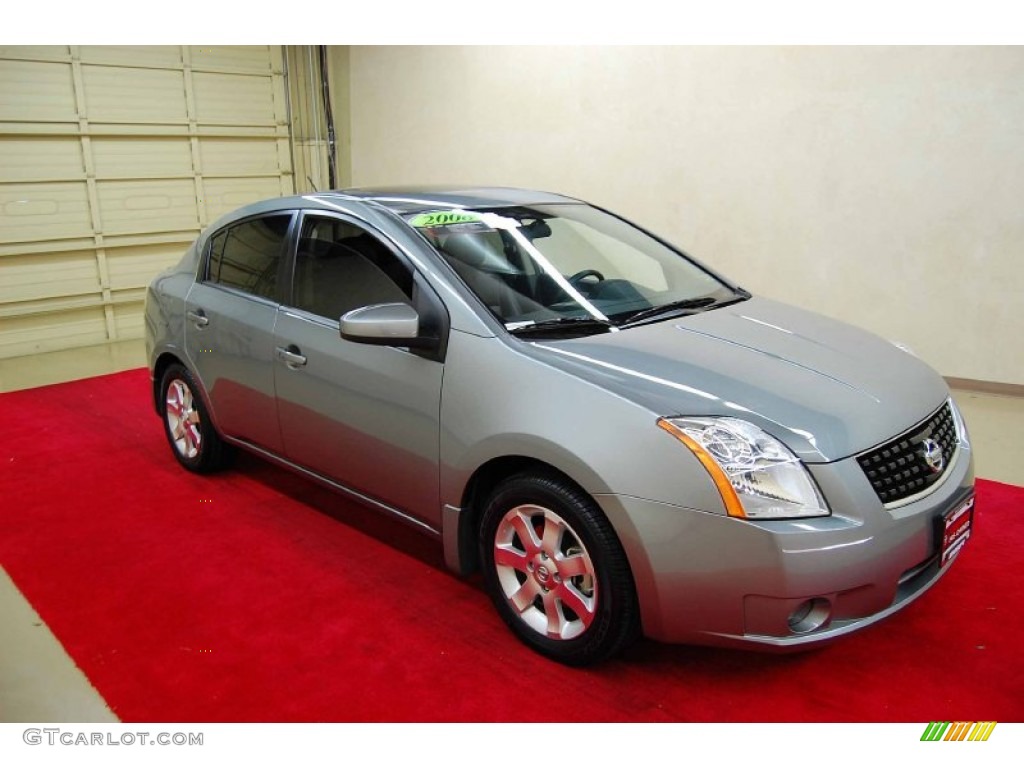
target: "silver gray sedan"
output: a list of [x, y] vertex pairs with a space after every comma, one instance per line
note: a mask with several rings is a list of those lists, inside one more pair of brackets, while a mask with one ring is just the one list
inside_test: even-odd
[[448, 566], [462, 575], [479, 570], [501, 619], [530, 647], [561, 662], [579, 666], [606, 659], [641, 634], [661, 641], [791, 650], [827, 642], [877, 622], [921, 595], [944, 574], [970, 537], [974, 507], [972, 455], [965, 426], [941, 376], [907, 351], [855, 327], [753, 295], [664, 240], [611, 212], [561, 195], [518, 189], [399, 188], [320, 193], [258, 202], [225, 216], [202, 233], [177, 266], [159, 275], [148, 288], [144, 320], [153, 399], [175, 459], [194, 473], [219, 469], [242, 447], [403, 521], [440, 541]]

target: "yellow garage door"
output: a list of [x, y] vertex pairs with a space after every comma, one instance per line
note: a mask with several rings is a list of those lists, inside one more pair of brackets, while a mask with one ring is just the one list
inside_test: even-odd
[[157, 272], [177, 261], [198, 232], [220, 215], [252, 200], [292, 193], [293, 184], [282, 54], [280, 47], [0, 47], [0, 358], [141, 336], [144, 288]]

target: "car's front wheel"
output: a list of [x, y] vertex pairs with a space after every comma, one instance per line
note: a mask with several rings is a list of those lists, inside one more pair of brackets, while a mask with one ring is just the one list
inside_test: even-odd
[[180, 364], [171, 364], [164, 373], [161, 382], [161, 402], [163, 406], [165, 434], [176, 459], [188, 470], [199, 473], [211, 472], [226, 466], [233, 456], [233, 451], [218, 435], [213, 425], [190, 372]]
[[490, 497], [482, 518], [481, 555], [487, 589], [503, 619], [528, 646], [553, 659], [572, 666], [590, 665], [617, 653], [636, 636], [639, 622], [635, 588], [625, 553], [609, 522], [590, 497], [572, 483], [556, 474], [518, 474], [499, 485]]

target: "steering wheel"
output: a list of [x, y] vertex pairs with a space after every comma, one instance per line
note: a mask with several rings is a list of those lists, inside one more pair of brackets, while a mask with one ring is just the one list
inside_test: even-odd
[[602, 281], [605, 279], [602, 273], [595, 269], [586, 269], [578, 272], [571, 276], [568, 280], [570, 284], [575, 286], [580, 282], [588, 277], [596, 277], [598, 281]]

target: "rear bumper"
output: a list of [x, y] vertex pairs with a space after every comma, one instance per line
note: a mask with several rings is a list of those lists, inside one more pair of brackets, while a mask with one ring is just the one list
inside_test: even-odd
[[[973, 494], [973, 463], [970, 447], [965, 443], [943, 479], [928, 496], [896, 509], [884, 508], [854, 458], [810, 468], [834, 513], [829, 517], [795, 521], [748, 521], [633, 497], [606, 494], [597, 498], [619, 532], [633, 568], [646, 636], [662, 641], [775, 650], [797, 649], [826, 643], [885, 619], [919, 597], [946, 572], [958, 556], [940, 569], [941, 537], [937, 534], [936, 520], [962, 503]], [[808, 621], [794, 621], [794, 614], [811, 607]]]

